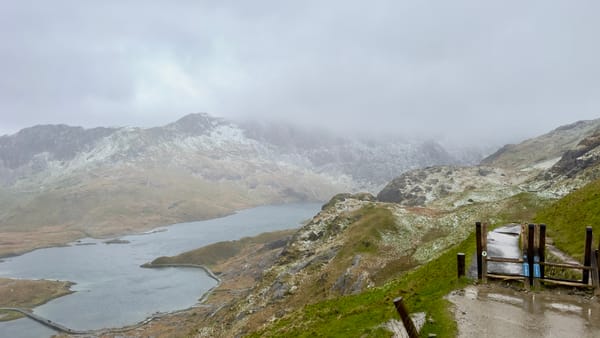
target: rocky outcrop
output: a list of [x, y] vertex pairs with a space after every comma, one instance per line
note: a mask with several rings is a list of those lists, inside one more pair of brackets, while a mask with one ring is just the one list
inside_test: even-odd
[[568, 125], [562, 126], [546, 134], [533, 138], [529, 139], [518, 144], [511, 144], [505, 146], [481, 161], [482, 165], [513, 169], [521, 169], [534, 166], [538, 164], [560, 158], [564, 153], [577, 145], [580, 141], [594, 133], [600, 126], [600, 119], [594, 119], [596, 120], [580, 121]]
[[568, 178], [572, 178], [579, 174], [582, 171], [600, 164], [600, 131], [597, 131], [593, 134], [580, 141], [576, 147], [564, 153], [560, 160], [548, 171], [553, 176], [563, 176]]
[[597, 132], [585, 138], [581, 141], [573, 148], [565, 152], [561, 158], [550, 168], [542, 172], [529, 182], [529, 189], [551, 197], [561, 197], [591, 182], [596, 179], [600, 178], [600, 131]]
[[383, 202], [396, 203], [409, 207], [421, 207], [434, 205], [438, 208], [449, 209], [467, 204], [490, 201], [508, 197], [523, 191], [535, 192], [544, 197], [557, 198], [600, 177], [600, 119], [588, 121], [581, 121], [557, 128], [549, 133], [523, 142], [517, 145], [507, 145], [483, 160], [481, 166], [469, 167], [438, 166], [406, 172], [393, 180], [378, 194], [377, 199]]
[[481, 166], [469, 167], [437, 166], [407, 172], [393, 180], [377, 195], [377, 200], [382, 202], [395, 203], [409, 207], [423, 207], [435, 202], [437, 207], [445, 208], [451, 208], [471, 203], [488, 201], [510, 196], [519, 191], [518, 184], [526, 181], [527, 175], [504, 169]]

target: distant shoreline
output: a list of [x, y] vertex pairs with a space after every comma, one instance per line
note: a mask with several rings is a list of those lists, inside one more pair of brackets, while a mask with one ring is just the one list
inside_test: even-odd
[[[3, 259], [21, 256], [34, 251], [42, 249], [46, 249], [58, 247], [67, 247], [72, 245], [79, 240], [87, 238], [102, 241], [108, 241], [119, 240], [119, 237], [141, 235], [151, 234], [157, 230], [156, 232], [168, 231], [168, 228], [174, 225], [185, 223], [199, 222], [217, 219], [227, 217], [235, 214], [241, 211], [252, 208], [252, 206], [232, 210], [224, 214], [222, 214], [213, 217], [209, 216], [205, 218], [199, 218], [195, 220], [164, 224], [158, 224], [148, 227], [141, 227], [135, 231], [111, 232], [105, 235], [95, 237], [90, 235], [82, 234], [82, 236], [67, 239], [62, 243], [36, 246], [20, 251], [19, 250], [12, 252], [0, 253], [0, 263], [2, 263]], [[164, 227], [164, 231], [160, 229]], [[124, 243], [116, 243], [120, 245]], [[109, 244], [116, 244], [114, 243], [106, 243]]]
[[179, 264], [175, 263], [171, 264], [170, 263], [162, 264], [155, 264], [151, 263], [145, 263], [139, 267], [146, 268], [158, 268], [175, 267], [173, 268], [182, 267], [187, 267], [196, 268], [204, 270], [206, 274], [217, 282], [216, 284], [204, 293], [197, 303], [201, 304], [204, 303], [208, 298], [212, 292], [222, 284], [222, 280], [217, 276], [216, 276], [212, 270], [206, 266], [202, 265], [194, 264], [187, 264], [183, 263]]
[[152, 268], [181, 267], [187, 267], [198, 268], [203, 270], [213, 279], [219, 284], [222, 282], [220, 278], [213, 273], [207, 266], [203, 265], [196, 264], [180, 263], [153, 263], [149, 262], [151, 263], [147, 263], [140, 265], [140, 267], [145, 268]]

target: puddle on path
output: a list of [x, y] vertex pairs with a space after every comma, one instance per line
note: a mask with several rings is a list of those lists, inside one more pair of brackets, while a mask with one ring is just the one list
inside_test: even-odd
[[[490, 257], [515, 258], [522, 258], [522, 254], [519, 245], [519, 236], [521, 229], [520, 225], [511, 224], [496, 229], [488, 233], [487, 244], [487, 252]], [[517, 275], [522, 273], [522, 265], [513, 263], [504, 263], [488, 262], [488, 269], [489, 273], [507, 274]]]
[[447, 297], [455, 306], [455, 317], [458, 323], [459, 333], [458, 337], [508, 337], [512, 338], [521, 337], [600, 337], [600, 304], [597, 299], [590, 299], [580, 296], [561, 294], [556, 291], [530, 292], [522, 292], [494, 285], [470, 286], [463, 290], [455, 291]]

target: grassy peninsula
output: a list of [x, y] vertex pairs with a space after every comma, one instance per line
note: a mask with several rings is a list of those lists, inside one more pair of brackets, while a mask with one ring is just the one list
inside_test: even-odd
[[[61, 281], [39, 280], [25, 280], [0, 278], [0, 308], [15, 308], [32, 309], [37, 306], [41, 305], [53, 299], [72, 293], [70, 288], [73, 284], [71, 282]], [[6, 321], [16, 319], [23, 316], [18, 313], [10, 311], [0, 311], [0, 321]]]

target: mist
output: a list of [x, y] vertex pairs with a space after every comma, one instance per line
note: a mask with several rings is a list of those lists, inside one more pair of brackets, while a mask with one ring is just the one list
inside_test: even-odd
[[349, 134], [421, 136], [458, 144], [477, 142], [506, 143], [541, 134], [566, 123], [600, 117], [600, 47], [597, 42], [599, 4], [594, 1], [548, 3], [543, 1], [488, 3], [461, 0], [447, 3], [380, 1], [376, 5], [355, 1], [284, 3], [272, 1], [221, 3], [185, 1], [160, 5], [141, 1], [105, 1], [101, 3], [10, 1], [0, 14], [0, 73], [0, 134], [9, 134], [31, 125], [64, 123], [85, 126], [155, 126], [169, 123], [189, 113], [202, 112], [238, 121], [250, 120], [283, 122]]

